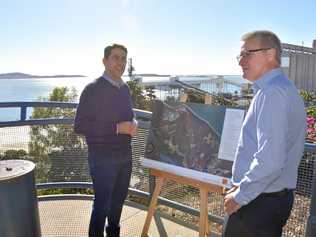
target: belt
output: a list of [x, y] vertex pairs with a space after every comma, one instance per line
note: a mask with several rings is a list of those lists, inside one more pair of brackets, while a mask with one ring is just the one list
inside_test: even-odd
[[277, 192], [265, 193], [260, 194], [260, 196], [267, 197], [282, 197], [287, 195], [292, 192], [294, 191], [291, 189], [284, 189], [282, 190]]

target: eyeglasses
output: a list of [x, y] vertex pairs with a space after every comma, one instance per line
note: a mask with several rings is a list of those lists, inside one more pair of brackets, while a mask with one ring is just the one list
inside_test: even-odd
[[236, 57], [238, 62], [241, 62], [239, 61], [243, 58], [246, 58], [250, 56], [251, 54], [256, 52], [263, 51], [271, 49], [272, 48], [258, 48], [260, 49], [256, 49], [246, 50], [241, 53]]

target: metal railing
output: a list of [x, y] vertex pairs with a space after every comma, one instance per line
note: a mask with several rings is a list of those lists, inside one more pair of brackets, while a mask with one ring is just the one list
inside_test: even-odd
[[[57, 118], [39, 118], [37, 119], [27, 118], [27, 110], [31, 108], [43, 108], [76, 109], [77, 103], [43, 102], [7, 102], [5, 103], [0, 103], [0, 108], [17, 107], [21, 110], [20, 120], [14, 121], [4, 121], [0, 122], [0, 155], [4, 160], [11, 153], [7, 151], [18, 151], [22, 148], [26, 150], [20, 158], [29, 159], [37, 164], [37, 190], [54, 189], [92, 189], [87, 163], [87, 149], [83, 138], [73, 134], [73, 117], [58, 116]], [[298, 186], [295, 195], [295, 201], [291, 217], [284, 231], [283, 236], [304, 236], [306, 228], [311, 231], [315, 224], [316, 208], [316, 194], [312, 192], [312, 187], [315, 177], [315, 171], [316, 145], [306, 144], [304, 155], [300, 164], [299, 171]], [[154, 178], [149, 176], [148, 170], [141, 165], [141, 157], [144, 156], [146, 141], [149, 132], [151, 113], [146, 111], [136, 110], [135, 111], [140, 127], [138, 135], [132, 140], [133, 154], [133, 168], [132, 179], [129, 190], [130, 197], [134, 197], [148, 201], [150, 199], [154, 184]], [[197, 223], [199, 215], [199, 191], [189, 186], [177, 184], [173, 182], [168, 182], [163, 188], [158, 203], [167, 208], [167, 212], [190, 223]], [[47, 132], [54, 132], [54, 135], [59, 128], [64, 132], [65, 137], [61, 136], [57, 139], [57, 145], [50, 149], [42, 156], [34, 154], [34, 142], [32, 139], [39, 138], [34, 135], [47, 135]], [[223, 208], [223, 197], [219, 194], [209, 194], [209, 204], [208, 208], [209, 212], [209, 220], [212, 221], [218, 233], [220, 233], [224, 215]], [[45, 196], [40, 199], [59, 199], [64, 198], [87, 199], [91, 199], [92, 196], [82, 195], [52, 195]], [[77, 138], [84, 145], [71, 148], [63, 146], [65, 142], [72, 144], [69, 140], [74, 139], [74, 143], [78, 142]], [[307, 219], [309, 225], [306, 227]], [[311, 214], [308, 220], [309, 213]]]

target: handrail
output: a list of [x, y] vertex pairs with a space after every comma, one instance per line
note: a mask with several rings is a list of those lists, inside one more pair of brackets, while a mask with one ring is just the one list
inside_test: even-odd
[[[0, 127], [32, 125], [62, 124], [73, 124], [74, 118], [54, 118], [32, 119], [26, 119], [26, 114], [27, 108], [43, 107], [52, 108], [70, 108], [75, 109], [78, 105], [77, 103], [59, 102], [0, 102], [0, 108], [16, 107], [21, 108], [20, 120], [16, 121], [6, 121], [0, 122]], [[89, 182], [56, 182], [52, 183], [41, 183], [37, 184], [37, 190], [48, 189], [57, 189], [59, 188], [63, 189], [68, 188], [92, 188], [92, 184]], [[199, 210], [165, 198], [159, 197], [158, 202], [159, 203], [172, 208], [185, 212], [194, 216], [199, 216]], [[150, 121], [152, 113], [144, 110], [134, 109], [135, 114], [139, 120], [139, 124], [141, 128], [149, 129], [150, 125]], [[148, 200], [150, 199], [150, 193], [135, 189], [129, 187], [129, 194], [144, 198]], [[219, 216], [208, 213], [209, 220], [222, 225], [223, 222], [223, 218]], [[316, 144], [305, 143], [305, 152], [312, 152], [316, 153]], [[58, 198], [66, 197], [65, 195], [54, 195]], [[313, 213], [312, 212], [310, 220], [314, 218]], [[313, 202], [314, 204], [316, 201], [314, 197]], [[54, 198], [52, 195], [50, 198]], [[47, 199], [50, 197], [46, 197]]]
[[[42, 119], [22, 119], [14, 121], [0, 121], [0, 128], [3, 127], [21, 126], [30, 125], [37, 125], [60, 124], [71, 124], [74, 122], [74, 118], [44, 118]], [[68, 102], [36, 102], [21, 101], [17, 102], [0, 102], [0, 108], [17, 107], [24, 108], [33, 107], [66, 108], [76, 108], [78, 105], [78, 103]], [[143, 121], [139, 121], [139, 124], [141, 127], [148, 128], [148, 123], [145, 122], [150, 120], [153, 112], [137, 109], [133, 109], [136, 115], [137, 119], [145, 120]], [[305, 151], [310, 152], [316, 152], [316, 144], [305, 143]], [[20, 117], [23, 118], [22, 114]], [[22, 108], [21, 111], [22, 113]]]
[[27, 101], [20, 101], [16, 102], [0, 102], [0, 108], [19, 107], [50, 107], [69, 108], [76, 108], [78, 104], [79, 103], [67, 102], [49, 101], [33, 101], [35, 102]]
[[[41, 102], [37, 102], [21, 101], [19, 102], [0, 102], [0, 108], [20, 108], [20, 119], [12, 121], [0, 121], [0, 127], [8, 127], [38, 125], [61, 124], [73, 124], [74, 120], [73, 118], [65, 117], [52, 118], [32, 119], [27, 119], [26, 117], [28, 108], [44, 107], [48, 108], [52, 108], [75, 109], [78, 105], [78, 103], [70, 102], [57, 102], [53, 101], [47, 102], [45, 101]], [[136, 115], [136, 118], [140, 120], [139, 122], [141, 126], [145, 128], [149, 128], [149, 125], [145, 122], [150, 120], [152, 113], [148, 111], [137, 109], [133, 109]]]
[[316, 150], [316, 144], [310, 143], [305, 143], [304, 151], [307, 152], [315, 152]]

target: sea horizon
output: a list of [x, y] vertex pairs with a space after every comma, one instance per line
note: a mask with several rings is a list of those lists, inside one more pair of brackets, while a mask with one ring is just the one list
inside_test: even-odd
[[[86, 85], [94, 80], [97, 77], [86, 76], [88, 77], [70, 77], [62, 78], [64, 77], [48, 78], [36, 78], [14, 79], [0, 79], [0, 85], [2, 93], [0, 95], [0, 102], [1, 102], [38, 101], [42, 98], [47, 98], [52, 91], [56, 87], [62, 87], [75, 88], [77, 93], [77, 97], [76, 102], [78, 102], [80, 94]], [[0, 121], [5, 121], [18, 120], [20, 112], [18, 108], [0, 108]], [[209, 75], [181, 75], [177, 76], [181, 81], [192, 80], [196, 79], [196, 80], [207, 77], [212, 77]], [[235, 75], [218, 75], [219, 76], [223, 76], [225, 79], [238, 82], [239, 83], [245, 83], [246, 81], [241, 76]], [[143, 79], [144, 82], [149, 81], [154, 81], [169, 80], [170, 77], [148, 76], [144, 76]], [[127, 75], [123, 75], [123, 81], [127, 81], [130, 79]], [[31, 110], [28, 111], [28, 117], [31, 113]], [[217, 75], [212, 75], [215, 78]]]

